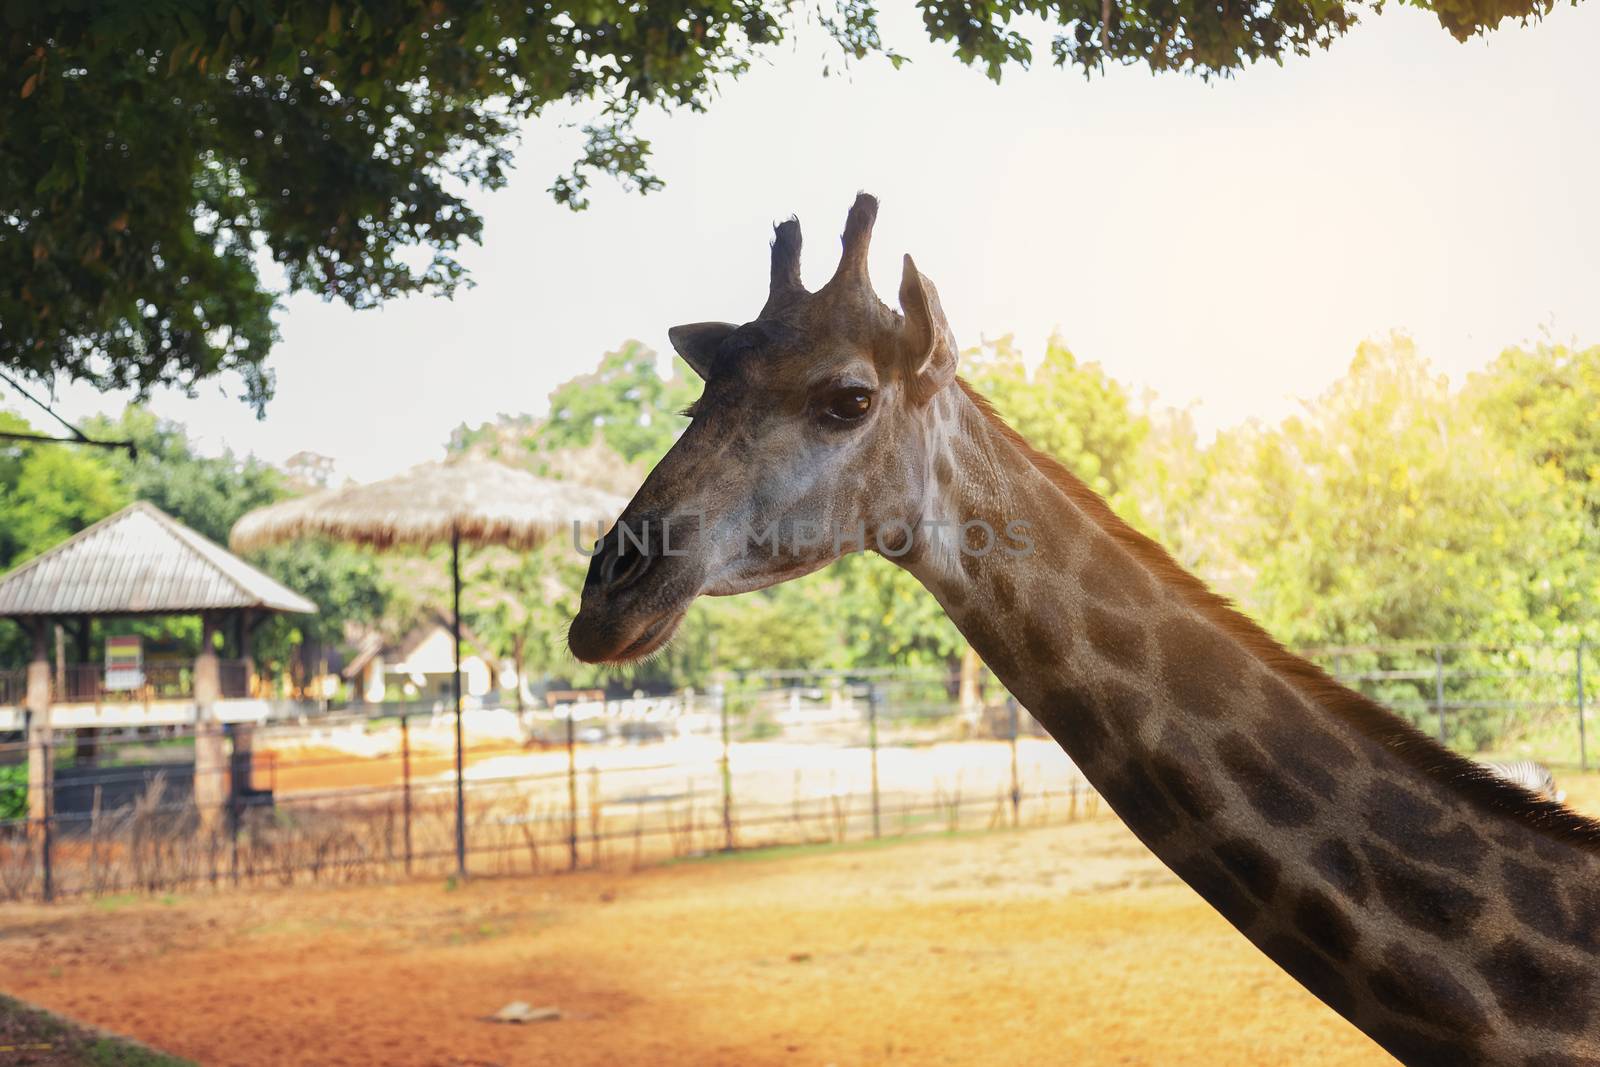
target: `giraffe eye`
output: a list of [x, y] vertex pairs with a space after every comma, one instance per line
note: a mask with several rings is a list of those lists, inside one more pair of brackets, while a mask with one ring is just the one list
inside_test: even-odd
[[872, 395], [870, 391], [859, 387], [847, 387], [834, 390], [826, 396], [822, 410], [824, 417], [830, 421], [840, 423], [850, 423], [858, 421], [865, 417], [871, 409]]

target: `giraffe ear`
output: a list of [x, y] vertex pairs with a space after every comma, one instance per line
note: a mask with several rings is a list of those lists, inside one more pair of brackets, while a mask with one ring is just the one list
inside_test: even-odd
[[932, 282], [918, 271], [910, 255], [905, 255], [899, 297], [904, 317], [902, 337], [905, 374], [914, 403], [925, 403], [954, 379], [957, 363], [955, 340], [942, 309], [937, 291]]
[[669, 339], [675, 350], [702, 380], [708, 380], [717, 351], [724, 340], [737, 328], [735, 324], [723, 322], [702, 322], [671, 327], [668, 332]]

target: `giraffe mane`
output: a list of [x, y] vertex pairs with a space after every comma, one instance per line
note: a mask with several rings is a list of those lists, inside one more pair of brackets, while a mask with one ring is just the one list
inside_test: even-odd
[[1374, 700], [1339, 683], [1316, 664], [1289, 651], [1258, 624], [1177, 562], [1163, 546], [1135, 529], [1113, 511], [1107, 502], [1057, 460], [1039, 451], [1001, 417], [987, 399], [962, 378], [957, 383], [992, 427], [1161, 584], [1177, 593], [1204, 618], [1321, 709], [1342, 720], [1416, 770], [1446, 785], [1480, 809], [1505, 817], [1563, 843], [1600, 855], [1600, 823], [1553, 801], [1535, 795], [1449, 749]]

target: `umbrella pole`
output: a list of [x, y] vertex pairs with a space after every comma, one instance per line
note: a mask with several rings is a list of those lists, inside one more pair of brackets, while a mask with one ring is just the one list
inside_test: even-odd
[[451, 625], [454, 651], [454, 673], [453, 682], [455, 721], [456, 819], [456, 846], [458, 875], [464, 879], [467, 875], [466, 858], [466, 839], [463, 764], [463, 741], [460, 614], [461, 608], [460, 539], [459, 529], [452, 529], [451, 553], [453, 604]]

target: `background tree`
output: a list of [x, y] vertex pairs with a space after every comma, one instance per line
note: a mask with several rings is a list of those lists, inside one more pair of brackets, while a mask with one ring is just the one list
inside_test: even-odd
[[[272, 315], [282, 293], [305, 290], [361, 308], [410, 292], [450, 293], [464, 278], [456, 251], [481, 235], [482, 219], [466, 202], [468, 191], [501, 187], [522, 124], [565, 102], [596, 112], [580, 159], [550, 186], [554, 198], [578, 208], [593, 174], [608, 174], [643, 192], [661, 186], [631, 125], [645, 107], [699, 110], [804, 20], [815, 20], [849, 60], [875, 55], [901, 62], [879, 37], [876, 9], [865, 0], [835, 0], [815, 8], [785, 0], [556, 4], [439, 0], [110, 0], [90, 5], [8, 0], [0, 8], [0, 67], [8, 77], [0, 108], [0, 364], [41, 379], [60, 374], [103, 387], [188, 386], [225, 370], [242, 375], [246, 399], [260, 410], [273, 390], [265, 359], [278, 335]], [[1211, 75], [1328, 46], [1380, 0], [1233, 6], [1200, 0], [1003, 0], [993, 3], [921, 0], [926, 33], [993, 77], [1033, 62], [1032, 47], [1015, 23], [1036, 18], [1056, 29], [1051, 59], [1093, 73], [1109, 61]], [[1555, 0], [1414, 0], [1459, 37], [1548, 11]]]
[[133, 441], [137, 450], [136, 459], [123, 452], [105, 452], [103, 461], [134, 499], [147, 501], [212, 540], [225, 546], [231, 525], [246, 512], [284, 497], [283, 473], [253, 456], [238, 457], [228, 449], [213, 457], [199, 454], [181, 424], [160, 418], [146, 408], [129, 405], [118, 419], [101, 416], [86, 420], [83, 428], [91, 437]]
[[[224, 547], [232, 526], [245, 512], [289, 496], [283, 472], [250, 455], [241, 459], [227, 449], [217, 456], [201, 455], [181, 424], [159, 418], [143, 407], [129, 406], [117, 421], [102, 417], [88, 421], [85, 429], [93, 435], [135, 441], [138, 458], [108, 452], [104, 461], [133, 498], [147, 501]], [[386, 595], [381, 571], [371, 553], [346, 544], [309, 542], [271, 547], [249, 555], [252, 563], [318, 605], [316, 616], [276, 616], [258, 631], [256, 646], [259, 659], [286, 663], [290, 648], [301, 643], [332, 644], [342, 640], [348, 627], [374, 623], [384, 608]]]
[[1531, 348], [1511, 348], [1468, 382], [1463, 400], [1528, 464], [1537, 468], [1566, 507], [1551, 519], [1530, 548], [1536, 554], [1537, 594], [1529, 608], [1543, 611], [1539, 629], [1558, 639], [1600, 641], [1600, 345], [1582, 349], [1542, 342]]
[[1256, 437], [1252, 460], [1254, 522], [1244, 528], [1240, 556], [1259, 561], [1252, 603], [1274, 633], [1295, 644], [1359, 644], [1386, 641], [1524, 640], [1539, 637], [1541, 545], [1554, 523], [1562, 527], [1563, 502], [1550, 479], [1515, 454], [1422, 360], [1408, 337], [1361, 345], [1347, 375], [1279, 428]]
[[[132, 497], [103, 453], [70, 445], [0, 441], [0, 573], [6, 572], [127, 504]], [[0, 411], [0, 428], [16, 432], [37, 432], [22, 417]]]
[[604, 355], [596, 371], [578, 377], [557, 388], [550, 396], [548, 416], [538, 433], [541, 450], [557, 450], [587, 446], [597, 437], [626, 462], [652, 466], [663, 456], [688, 424], [681, 412], [700, 394], [699, 384], [680, 358], [673, 356], [671, 377], [661, 377], [656, 352], [636, 341], [629, 341], [616, 351]]
[[[967, 354], [967, 370], [1025, 435], [1066, 463], [1198, 572], [1293, 646], [1360, 645], [1403, 641], [1561, 645], [1599, 639], [1600, 569], [1594, 550], [1600, 513], [1600, 349], [1543, 343], [1507, 351], [1458, 389], [1432, 371], [1407, 337], [1362, 344], [1345, 375], [1288, 420], [1232, 427], [1204, 440], [1190, 415], [1132, 401], [1129, 389], [1055, 340], [1032, 369], [1009, 337]], [[463, 613], [496, 658], [520, 662], [523, 675], [564, 685], [657, 688], [709, 684], [717, 671], [891, 667], [953, 671], [964, 650], [958, 633], [924, 589], [890, 562], [855, 554], [802, 581], [739, 597], [698, 601], [672, 645], [647, 663], [618, 670], [580, 666], [566, 652], [566, 630], [579, 596], [588, 560], [563, 536], [533, 554], [474, 553]], [[89, 424], [94, 433], [135, 439], [141, 458], [72, 447], [9, 443], [0, 448], [0, 566], [15, 565], [134, 499], [148, 499], [218, 541], [244, 509], [316, 486], [325, 462], [297, 462], [295, 479], [253, 458], [202, 454], [181, 426], [135, 408]], [[630, 493], [686, 424], [675, 412], [697, 389], [681, 370], [665, 378], [654, 355], [633, 342], [601, 358], [595, 370], [557, 388], [549, 416], [510, 415], [454, 434], [448, 448]], [[284, 666], [296, 647], [339, 644], [374, 626], [393, 639], [449, 600], [439, 553], [377, 557], [348, 546], [305, 542], [262, 552], [252, 560], [323, 607], [319, 616], [273, 622], [257, 643], [261, 660]], [[0, 659], [20, 662], [16, 628], [3, 627]], [[179, 621], [165, 633], [191, 646], [197, 635]], [[0, 413], [5, 425], [25, 430], [23, 419]], [[1463, 713], [1466, 728], [1494, 726]]]
[[963, 354], [964, 373], [1002, 417], [1038, 449], [1055, 458], [1115, 506], [1127, 507], [1125, 492], [1137, 462], [1139, 446], [1149, 431], [1148, 419], [1134, 410], [1125, 386], [1110, 377], [1098, 363], [1080, 363], [1058, 335], [1048, 338], [1043, 357], [1030, 373], [1022, 352], [1009, 334]]
[[[230, 526], [246, 511], [285, 496], [283, 473], [253, 457], [201, 455], [182, 426], [131, 405], [116, 419], [100, 415], [84, 422], [91, 436], [134, 440], [139, 457], [72, 446], [0, 442], [0, 574], [135, 500], [146, 500], [217, 543], [225, 544]], [[275, 547], [253, 555], [250, 561], [319, 605], [318, 615], [272, 618], [256, 635], [256, 657], [266, 664], [286, 665], [294, 647], [306, 642], [333, 644], [342, 639], [348, 626], [373, 624], [384, 611], [387, 597], [383, 576], [370, 554], [348, 546], [305, 544]], [[153, 622], [122, 620], [104, 623], [104, 633], [138, 633], [152, 640], [168, 641], [192, 654], [200, 639], [197, 619], [174, 618]], [[6, 627], [0, 654], [12, 660], [20, 655], [16, 627]], [[0, 411], [0, 427], [26, 431], [27, 423], [14, 415]]]

